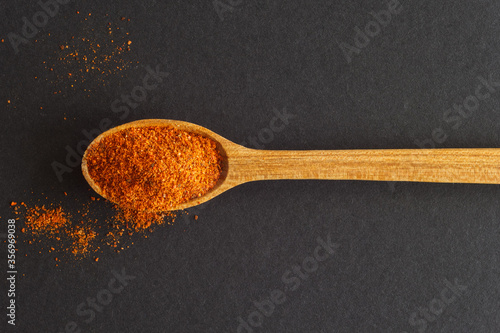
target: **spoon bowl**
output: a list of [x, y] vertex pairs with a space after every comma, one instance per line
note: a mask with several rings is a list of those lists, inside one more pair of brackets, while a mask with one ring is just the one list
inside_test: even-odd
[[110, 129], [104, 132], [94, 139], [85, 152], [82, 159], [82, 172], [85, 178], [94, 191], [106, 199], [112, 201], [105, 194], [105, 193], [89, 174], [87, 163], [87, 158], [90, 147], [99, 143], [104, 138], [117, 132], [132, 128], [156, 126], [165, 127], [173, 127], [178, 130], [194, 133], [213, 140], [216, 144], [219, 152], [223, 159], [221, 176], [215, 186], [202, 196], [184, 202], [172, 208], [171, 210], [179, 210], [188, 208], [205, 202], [222, 193], [232, 187], [226, 180], [228, 173], [228, 166], [227, 151], [231, 151], [239, 147], [244, 148], [201, 126], [192, 123], [181, 121], [165, 119], [147, 119], [130, 122]]
[[170, 210], [185, 209], [205, 202], [236, 186], [247, 182], [261, 180], [296, 179], [359, 180], [384, 181], [400, 181], [450, 183], [469, 183], [500, 184], [500, 148], [452, 148], [430, 149], [383, 149], [351, 150], [260, 150], [243, 147], [201, 126], [183, 121], [163, 119], [145, 119], [124, 124], [106, 131], [93, 140], [82, 157], [82, 172], [89, 185], [100, 195], [109, 200], [104, 192], [89, 174], [87, 163], [89, 148], [97, 144], [104, 138], [117, 132], [131, 128], [155, 126], [173, 127], [179, 130], [194, 133], [213, 140], [216, 144], [222, 159], [222, 173], [216, 185], [203, 195], [179, 204]]

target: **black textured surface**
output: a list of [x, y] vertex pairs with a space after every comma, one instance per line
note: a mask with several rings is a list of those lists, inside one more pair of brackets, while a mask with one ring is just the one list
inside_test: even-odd
[[[4, 1], [0, 7], [0, 125], [0, 195], [1, 237], [6, 237], [8, 219], [13, 217], [10, 201], [32, 201], [42, 197], [61, 201], [75, 210], [92, 195], [77, 166], [59, 181], [51, 166], [54, 161], [65, 163], [67, 145], [74, 150], [85, 137], [82, 131], [98, 128], [103, 118], [115, 125], [142, 118], [170, 118], [198, 123], [235, 142], [272, 149], [416, 148], [432, 139], [436, 147], [500, 147], [499, 109], [500, 85], [498, 2], [456, 0], [432, 1], [366, 1], [278, 1], [274, 0], [166, 1], [72, 1], [64, 5], [16, 55], [7, 34], [21, 34], [24, 16], [30, 19], [41, 8], [35, 1]], [[54, 254], [32, 252], [19, 233], [16, 327], [6, 324], [6, 283], [1, 290], [1, 332], [402, 332], [496, 332], [500, 329], [499, 186], [339, 181], [278, 181], [245, 184], [221, 195], [171, 226], [159, 228], [147, 238], [136, 237], [132, 246], [118, 254], [106, 249], [97, 263], [92, 258], [55, 265]], [[134, 63], [118, 73], [104, 77], [89, 73], [73, 88], [67, 78], [54, 82], [54, 73], [45, 68], [71, 36], [100, 39], [108, 32], [101, 28], [109, 21], [122, 25], [133, 44], [121, 58]], [[146, 65], [168, 73], [129, 114], [112, 111], [112, 103], [142, 84]], [[105, 290], [115, 270], [135, 277], [94, 315], [77, 313], [78, 305]], [[378, 28], [371, 13], [396, 8], [375, 36], [358, 40], [358, 48], [347, 55], [341, 50], [355, 47], [355, 29]], [[268, 128], [277, 111], [295, 115], [281, 130], [270, 135]], [[453, 107], [472, 101], [477, 89], [484, 97], [476, 108]], [[7, 275], [6, 245], [3, 238], [0, 258], [2, 277]], [[335, 243], [332, 255], [318, 248], [318, 238]], [[99, 203], [92, 206], [98, 216], [109, 214], [108, 205]], [[78, 70], [78, 63], [68, 69], [56, 61], [53, 71]], [[268, 301], [272, 296], [279, 303], [271, 310]], [[293, 267], [304, 263], [310, 274]], [[255, 302], [267, 307], [259, 315]], [[92, 22], [81, 20], [91, 11]], [[315, 253], [323, 262], [311, 260]]]

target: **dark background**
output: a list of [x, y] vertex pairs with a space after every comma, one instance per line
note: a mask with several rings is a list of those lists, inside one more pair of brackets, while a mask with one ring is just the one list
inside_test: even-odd
[[[264, 136], [265, 149], [318, 149], [419, 148], [418, 143], [440, 133], [438, 148], [500, 147], [499, 91], [482, 102], [477, 110], [452, 122], [444, 120], [445, 111], [464, 101], [480, 83], [479, 76], [500, 82], [498, 2], [492, 0], [400, 1], [401, 13], [392, 16], [390, 22], [348, 61], [341, 48], [342, 42], [354, 46], [355, 27], [362, 29], [375, 18], [369, 13], [388, 9], [388, 1], [326, 1], [220, 0], [219, 14], [213, 1], [73, 1], [64, 5], [27, 44], [21, 44], [17, 55], [7, 37], [10, 32], [21, 34], [24, 16], [30, 19], [41, 7], [34, 1], [1, 1], [0, 9], [0, 89], [0, 212], [3, 237], [8, 219], [14, 216], [9, 202], [57, 201], [76, 211], [92, 194], [77, 166], [59, 181], [51, 166], [55, 160], [65, 164], [66, 146], [74, 148], [85, 138], [81, 131], [98, 128], [102, 119], [109, 118], [113, 126], [138, 119], [163, 118], [183, 120], [202, 125], [231, 140], [252, 147], [250, 137]], [[2, 290], [2, 332], [64, 332], [68, 322], [74, 321], [82, 332], [237, 332], [239, 316], [245, 320], [256, 310], [254, 303], [265, 301], [276, 288], [287, 296], [252, 332], [498, 332], [500, 325], [500, 241], [499, 185], [438, 184], [347, 181], [271, 181], [244, 184], [195, 209], [171, 226], [160, 227], [147, 237], [133, 237], [134, 244], [119, 253], [104, 248], [97, 263], [91, 257], [75, 262], [68, 258], [56, 267], [53, 253], [35, 252], [18, 231], [17, 327], [6, 325], [6, 283]], [[107, 38], [106, 22], [120, 25], [132, 42], [131, 49], [118, 57], [129, 63], [119, 72], [104, 76], [90, 70], [72, 88], [68, 79], [55, 79], [55, 75], [78, 70], [81, 64], [56, 61], [60, 47], [74, 36], [98, 40]], [[148, 65], [170, 74], [123, 120], [111, 108], [112, 102], [141, 84]], [[78, 305], [107, 287], [115, 269], [136, 277], [88, 323], [75, 312]], [[315, 252], [318, 236], [325, 240], [329, 237], [339, 248], [292, 291], [281, 276]], [[264, 135], [275, 110], [284, 110], [294, 115], [284, 129], [269, 138]], [[111, 207], [101, 201], [92, 206], [93, 215], [105, 217]], [[446, 281], [464, 286], [462, 290], [449, 291]], [[6, 271], [6, 244], [2, 243], [2, 269]], [[452, 301], [444, 306], [440, 299], [443, 290]], [[91, 12], [91, 21], [81, 18]]]

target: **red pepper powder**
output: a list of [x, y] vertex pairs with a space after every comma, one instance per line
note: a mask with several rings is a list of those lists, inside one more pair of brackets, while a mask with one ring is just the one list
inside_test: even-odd
[[[55, 207], [35, 206], [27, 209], [25, 217], [26, 219], [26, 225], [30, 233], [36, 237], [43, 236], [58, 242], [57, 249], [72, 253], [77, 256], [84, 255], [90, 251], [93, 242], [97, 235], [91, 226], [97, 222], [89, 221], [90, 223], [84, 224], [83, 221], [78, 225], [73, 225], [72, 218], [68, 213], [59, 206]], [[52, 245], [49, 252], [54, 252], [56, 249]], [[34, 243], [34, 239], [29, 242]], [[69, 242], [64, 241], [69, 240]]]
[[51, 208], [46, 208], [45, 206], [39, 207], [35, 206], [35, 208], [29, 208], [26, 217], [26, 226], [35, 234], [43, 234], [56, 233], [69, 224], [67, 213], [63, 211], [61, 207]]
[[72, 246], [71, 251], [74, 255], [83, 254], [88, 252], [92, 242], [96, 237], [97, 233], [89, 227], [81, 226], [77, 226], [72, 231], [68, 233], [72, 240]]
[[92, 145], [87, 153], [87, 166], [89, 174], [107, 198], [120, 206], [138, 211], [151, 211], [158, 212], [167, 211], [181, 203], [203, 195], [213, 188], [221, 177], [222, 163], [222, 158], [215, 142], [210, 139], [197, 134], [181, 130], [168, 126], [147, 126], [126, 129], [114, 133], [102, 139], [96, 144]]

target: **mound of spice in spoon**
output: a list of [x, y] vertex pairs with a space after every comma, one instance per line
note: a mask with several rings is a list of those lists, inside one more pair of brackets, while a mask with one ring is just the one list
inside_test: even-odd
[[147, 126], [123, 129], [105, 137], [90, 146], [86, 154], [86, 161], [89, 174], [107, 198], [120, 206], [129, 208], [139, 211], [167, 211], [181, 203], [203, 195], [215, 186], [221, 175], [222, 165], [222, 158], [214, 141], [210, 139], [197, 134], [177, 129], [172, 126]]

